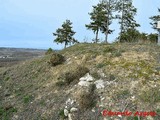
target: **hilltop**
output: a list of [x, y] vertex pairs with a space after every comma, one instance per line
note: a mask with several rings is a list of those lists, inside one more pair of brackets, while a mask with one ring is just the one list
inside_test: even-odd
[[[134, 112], [139, 111], [153, 111], [158, 114], [154, 116], [141, 117], [142, 120], [158, 120], [160, 116], [160, 47], [154, 44], [145, 44], [147, 45], [139, 44], [86, 44], [77, 44], [57, 52], [57, 51], [52, 54], [46, 55], [44, 57], [31, 59], [12, 66], [0, 69], [0, 119], [24, 120], [61, 120], [65, 119], [80, 120], [117, 120], [121, 119], [126, 120], [140, 119], [140, 117], [128, 116], [107, 116], [104, 118], [101, 113], [105, 109], [107, 110], [124, 112], [126, 110]], [[56, 65], [51, 63], [55, 60], [61, 60]]]

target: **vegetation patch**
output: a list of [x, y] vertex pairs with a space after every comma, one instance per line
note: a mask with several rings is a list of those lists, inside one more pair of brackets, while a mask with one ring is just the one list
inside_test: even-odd
[[62, 56], [62, 55], [57, 53], [53, 53], [50, 59], [49, 63], [53, 66], [55, 66], [63, 63], [65, 60], [64, 56]]
[[56, 83], [58, 86], [61, 86], [66, 84], [69, 84], [75, 80], [78, 80], [82, 77], [87, 73], [89, 72], [89, 69], [87, 67], [81, 66], [77, 66], [74, 70], [68, 71], [64, 73], [62, 73], [58, 79], [59, 79], [61, 80]]
[[160, 102], [160, 93], [159, 95], [160, 91], [160, 88], [159, 90], [160, 87], [156, 86], [158, 87], [150, 88], [148, 88], [147, 90], [147, 88], [141, 91], [140, 95], [139, 96], [140, 100], [142, 100], [144, 102], [149, 102], [150, 104], [154, 104], [158, 102]]
[[60, 109], [59, 114], [60, 119], [64, 119], [63, 120], [68, 118], [69, 117], [65, 116], [64, 111], [64, 109]]
[[105, 66], [107, 64], [103, 63], [100, 63], [96, 65], [97, 68], [101, 68]]
[[53, 53], [53, 49], [51, 48], [50, 48], [46, 51], [45, 55], [52, 54]]
[[23, 101], [24, 103], [28, 103], [32, 101], [33, 97], [32, 95], [27, 95], [23, 97]]
[[88, 91], [84, 90], [78, 91], [78, 94], [76, 95], [78, 104], [80, 105], [78, 106], [82, 109], [90, 109], [94, 107], [96, 105], [98, 96], [96, 92], [95, 91], [96, 87], [95, 84], [91, 84], [89, 87]]
[[16, 112], [17, 112], [17, 109], [12, 106], [8, 107], [0, 107], [0, 119], [3, 120], [9, 120], [10, 115], [11, 115]]
[[130, 91], [128, 90], [121, 90], [116, 93], [116, 97], [118, 100], [121, 99], [125, 99], [129, 97], [130, 95]]
[[117, 49], [112, 46], [108, 46], [102, 51], [105, 53], [111, 53], [115, 51], [117, 51], [115, 50]]

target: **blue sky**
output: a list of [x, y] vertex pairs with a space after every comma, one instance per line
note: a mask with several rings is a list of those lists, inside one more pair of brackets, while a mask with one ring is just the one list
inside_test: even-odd
[[[54, 49], [60, 49], [64, 46], [60, 44], [53, 43], [54, 38], [52, 34], [57, 28], [61, 26], [61, 25], [66, 19], [70, 19], [73, 23], [73, 28], [75, 32], [76, 30], [75, 38], [80, 41], [84, 41], [84, 39], [89, 42], [96, 36], [91, 32], [93, 31], [86, 30], [85, 25], [89, 23], [90, 21], [88, 13], [92, 11], [92, 5], [95, 5], [100, 0], [0, 0], [0, 47], [7, 47], [30, 48], [48, 48], [50, 47]], [[151, 29], [149, 17], [157, 14], [157, 8], [160, 7], [160, 0], [133, 0], [135, 7], [138, 9], [136, 19], [141, 26], [139, 29], [142, 32], [150, 33], [155, 31]], [[110, 28], [115, 30], [114, 34], [109, 36], [109, 42], [114, 41], [119, 31], [119, 26], [115, 23]], [[104, 35], [100, 34], [100, 39], [104, 39]]]

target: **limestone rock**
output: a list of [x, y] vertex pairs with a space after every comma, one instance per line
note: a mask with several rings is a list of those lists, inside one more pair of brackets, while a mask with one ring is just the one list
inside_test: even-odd
[[90, 82], [94, 81], [94, 79], [88, 72], [85, 76], [80, 78], [80, 81], [86, 81]]
[[78, 110], [78, 109], [73, 107], [73, 108], [70, 109], [71, 114], [73, 112], [79, 111]]
[[78, 85], [83, 86], [84, 86], [88, 87], [91, 83], [87, 81], [80, 81], [78, 84]]
[[64, 109], [64, 115], [67, 117], [69, 113], [70, 112], [66, 109]]
[[97, 89], [101, 89], [105, 87], [104, 85], [104, 81], [100, 79], [101, 80], [98, 80], [94, 82], [96, 86]]

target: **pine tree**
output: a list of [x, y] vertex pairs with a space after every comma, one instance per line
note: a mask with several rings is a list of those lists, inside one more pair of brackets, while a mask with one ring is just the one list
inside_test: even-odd
[[57, 36], [55, 40], [54, 41], [54, 42], [61, 43], [65, 43], [64, 49], [65, 47], [66, 49], [66, 47], [70, 42], [70, 44], [73, 43], [73, 44], [79, 41], [77, 41], [77, 40], [73, 38], [73, 37], [76, 32], [75, 33], [72, 29], [72, 25], [71, 27], [72, 23], [70, 20], [66, 20], [62, 25], [62, 28], [58, 28], [56, 31], [56, 33], [53, 33], [53, 36]]
[[108, 34], [112, 33], [113, 31], [114, 30], [110, 30], [109, 27], [109, 26], [112, 22], [112, 21], [115, 17], [114, 18], [113, 14], [116, 10], [116, 8], [117, 0], [104, 0], [106, 5], [106, 11], [107, 17], [106, 18], [107, 20], [106, 25], [103, 26], [104, 30], [103, 30], [106, 36], [105, 38], [105, 42], [108, 43]]
[[91, 29], [96, 35], [95, 40], [96, 44], [98, 41], [98, 35], [100, 30], [102, 33], [106, 33], [107, 30], [107, 33], [111, 33], [112, 31], [108, 29], [109, 27], [106, 28], [106, 24], [108, 24], [109, 26], [110, 23], [107, 18], [106, 3], [103, 1], [102, 1], [95, 6], [93, 6], [93, 10], [90, 14], [89, 12], [90, 18], [92, 20], [90, 24], [86, 25], [84, 25], [88, 28], [86, 29]]
[[160, 9], [158, 9], [159, 15], [156, 15], [149, 18], [153, 21], [149, 24], [151, 24], [153, 29], [156, 29], [157, 23], [159, 20], [160, 22]]
[[120, 30], [120, 42], [124, 41], [121, 39], [122, 34], [123, 34], [129, 30], [133, 29], [132, 30], [132, 31], [137, 29], [135, 28], [141, 26], [135, 22], [137, 21], [134, 19], [135, 14], [136, 16], [137, 10], [134, 6], [133, 7], [132, 0], [119, 0], [118, 4], [117, 5], [118, 12], [122, 14], [116, 18], [120, 19], [119, 24], [121, 25]]

